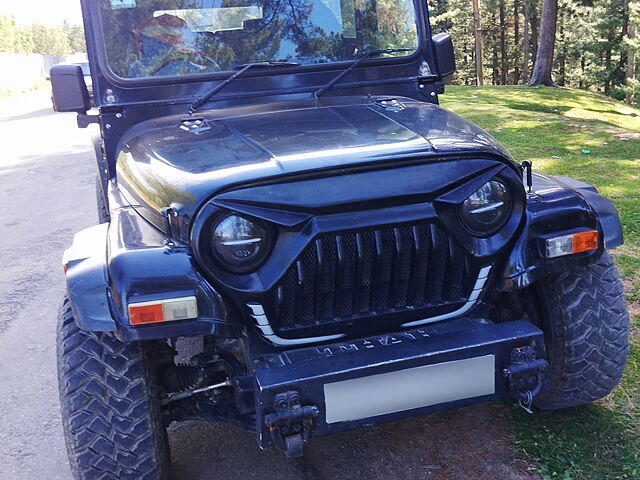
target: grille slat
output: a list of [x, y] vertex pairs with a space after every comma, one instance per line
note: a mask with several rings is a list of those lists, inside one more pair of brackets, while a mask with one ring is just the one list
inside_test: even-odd
[[430, 228], [432, 247], [433, 252], [439, 253], [432, 255], [431, 267], [428, 272], [427, 290], [429, 299], [434, 302], [439, 302], [443, 300], [443, 289], [445, 280], [446, 266], [449, 260], [448, 243], [443, 231], [435, 225], [431, 223]]
[[316, 303], [315, 288], [316, 282], [313, 280], [316, 274], [316, 258], [315, 245], [311, 245], [313, 246], [303, 254], [302, 259], [299, 263], [299, 270], [301, 270], [303, 276], [302, 287], [302, 311], [301, 318], [306, 322], [312, 322], [315, 317], [315, 307]]
[[357, 295], [357, 308], [353, 311], [362, 313], [370, 311], [371, 291], [371, 285], [373, 270], [374, 240], [374, 236], [373, 232], [364, 232], [356, 234], [360, 240], [358, 244], [358, 274], [356, 278], [358, 294]]
[[323, 254], [323, 259], [322, 266], [320, 270], [321, 274], [321, 319], [333, 319], [334, 298], [337, 252], [335, 241], [330, 237], [324, 239], [320, 242]]
[[[447, 285], [450, 286], [449, 296], [454, 297], [459, 297], [462, 293], [462, 288], [463, 276], [462, 278], [463, 269], [447, 269], [448, 276]], [[460, 248], [453, 242], [453, 239], [449, 238], [450, 264], [463, 265], [465, 261], [464, 255]]]
[[347, 316], [351, 314], [353, 306], [354, 282], [355, 256], [355, 238], [354, 234], [350, 233], [343, 236], [341, 235], [336, 236], [336, 240], [338, 260], [338, 266], [336, 290], [338, 294], [336, 300], [336, 307], [334, 312], [336, 316], [341, 317]]
[[391, 230], [378, 230], [375, 232], [376, 246], [376, 267], [373, 274], [374, 281], [373, 285], [372, 300], [375, 306], [375, 311], [385, 311], [388, 307], [389, 296], [392, 278], [393, 256], [393, 234]]
[[471, 291], [467, 281], [470, 277], [468, 255], [455, 240], [436, 224], [399, 225], [355, 232], [345, 232], [321, 236], [311, 243], [285, 274], [276, 289], [277, 319], [272, 323], [276, 329], [287, 331], [326, 323], [347, 322], [377, 314], [434, 306], [465, 300]]
[[394, 228], [395, 251], [394, 274], [392, 286], [392, 298], [391, 305], [394, 307], [402, 307], [407, 305], [407, 297], [409, 282], [411, 275], [411, 262], [413, 249], [411, 233], [409, 229]]
[[412, 226], [413, 251], [414, 265], [412, 271], [408, 304], [412, 306], [418, 306], [424, 304], [427, 276], [427, 271], [429, 259], [430, 241], [427, 232], [427, 227], [423, 225]]
[[[319, 319], [321, 318], [322, 314], [322, 282], [318, 281], [313, 282], [314, 288], [314, 316]], [[321, 246], [322, 244], [321, 240], [316, 240], [313, 245], [312, 251], [315, 255], [316, 259], [316, 274], [314, 278], [318, 279], [321, 275], [322, 269], [324, 264], [322, 250]]]

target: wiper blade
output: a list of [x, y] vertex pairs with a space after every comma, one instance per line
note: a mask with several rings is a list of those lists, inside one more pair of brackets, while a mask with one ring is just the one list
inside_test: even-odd
[[263, 62], [253, 62], [245, 64], [241, 64], [236, 67], [242, 69], [246, 68], [261, 67], [280, 67], [299, 66], [300, 64], [295, 62], [283, 61], [265, 61]]
[[379, 49], [364, 51], [343, 71], [338, 74], [325, 85], [319, 89], [314, 94], [316, 99], [325, 93], [335, 85], [339, 81], [352, 70], [365, 60], [371, 57], [389, 53], [404, 52], [411, 52], [415, 50], [411, 48], [391, 48], [387, 49]]
[[268, 68], [283, 67], [298, 66], [299, 64], [294, 62], [278, 61], [265, 61], [263, 62], [255, 62], [244, 64], [238, 66], [239, 70], [234, 73], [221, 83], [216, 86], [192, 103], [190, 107], [190, 114], [194, 113], [211, 98], [221, 90], [231, 83], [249, 69], [254, 68]]

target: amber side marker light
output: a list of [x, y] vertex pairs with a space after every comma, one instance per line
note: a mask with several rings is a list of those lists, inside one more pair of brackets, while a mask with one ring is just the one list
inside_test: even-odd
[[546, 257], [551, 258], [588, 251], [598, 249], [598, 230], [589, 230], [546, 239]]
[[128, 304], [129, 319], [130, 325], [139, 325], [197, 318], [198, 314], [197, 305], [197, 301], [195, 296], [184, 297], [158, 300], [154, 301], [133, 303]]

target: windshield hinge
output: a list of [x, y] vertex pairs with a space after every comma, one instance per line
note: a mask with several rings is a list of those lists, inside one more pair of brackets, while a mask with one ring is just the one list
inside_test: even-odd
[[179, 128], [188, 132], [198, 134], [207, 131], [211, 129], [211, 127], [204, 117], [188, 117], [180, 120], [180, 126]]
[[83, 114], [79, 113], [77, 116], [77, 124], [78, 128], [86, 128], [91, 124], [95, 123], [99, 123], [99, 115], [95, 115]]
[[398, 112], [406, 108], [406, 107], [403, 103], [399, 102], [397, 98], [391, 97], [385, 97], [383, 98], [379, 98], [374, 100], [375, 105], [385, 110], [394, 112]]

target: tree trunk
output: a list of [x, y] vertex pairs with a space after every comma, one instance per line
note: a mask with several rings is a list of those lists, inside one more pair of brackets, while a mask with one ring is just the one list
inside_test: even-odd
[[526, 84], [529, 80], [529, 66], [530, 44], [530, 35], [529, 31], [530, 21], [530, 7], [529, 0], [524, 0], [524, 21], [523, 44], [523, 54], [522, 77], [522, 83]]
[[506, 85], [507, 81], [507, 75], [508, 71], [507, 58], [506, 34], [505, 13], [505, 0], [500, 0], [499, 5], [500, 36], [501, 65], [501, 72], [500, 79], [502, 85]]
[[531, 41], [532, 45], [531, 54], [532, 59], [535, 60], [538, 48], [538, 35], [540, 23], [540, 20], [538, 8], [541, 1], [529, 0], [530, 4], [530, 15]]
[[566, 83], [566, 65], [568, 53], [567, 52], [567, 47], [565, 39], [564, 22], [565, 17], [564, 10], [560, 9], [559, 13], [558, 24], [558, 29], [560, 49], [559, 68], [559, 77], [558, 84], [563, 87]]
[[483, 66], [482, 63], [483, 58], [482, 51], [482, 41], [481, 20], [479, 4], [479, 0], [473, 0], [473, 14], [474, 28], [475, 50], [476, 78], [476, 86], [484, 86]]
[[[636, 52], [633, 47], [629, 47], [627, 51], [627, 61], [625, 75], [626, 83], [628, 84], [630, 79], [631, 80], [635, 79], [635, 62]], [[632, 21], [628, 21], [626, 35], [632, 44], [636, 37], [636, 25]], [[625, 103], [630, 104], [632, 103], [631, 92], [628, 88], [625, 95]], [[625, 1], [625, 11], [629, 13], [629, 7], [628, 2]]]
[[605, 55], [605, 59], [604, 63], [605, 63], [606, 78], [604, 84], [604, 93], [609, 96], [611, 88], [612, 66], [612, 51], [610, 46], [606, 51]]
[[[472, 52], [470, 52], [468, 48], [467, 42], [463, 43], [463, 53], [464, 63], [465, 65], [470, 63], [473, 61]], [[460, 81], [464, 81], [464, 85], [471, 85], [470, 81], [468, 76], [466, 76]]]
[[[448, 0], [437, 0], [437, 12], [436, 10], [437, 15], [440, 15], [448, 10]], [[450, 19], [445, 21], [440, 21], [437, 26], [442, 30], [447, 31], [452, 27], [452, 23]]]
[[[634, 49], [630, 48], [627, 53], [627, 60], [626, 73], [625, 78], [628, 80], [635, 80], [635, 61], [636, 53]], [[633, 25], [629, 27], [629, 39], [635, 39], [636, 35], [636, 27]], [[631, 94], [630, 90], [627, 90], [625, 96], [625, 101], [627, 104], [631, 104]]]
[[544, 85], [549, 86], [555, 86], [552, 77], [553, 56], [554, 52], [558, 10], [558, 4], [557, 0], [543, 0], [541, 15], [540, 28], [537, 53], [531, 80], [529, 83], [530, 86]]
[[[492, 42], [491, 48], [492, 54], [492, 85], [496, 85], [500, 84], [500, 77], [498, 55], [498, 46], [497, 42]], [[494, 26], [495, 24], [495, 15], [492, 15], [491, 21]]]
[[[514, 57], [517, 58], [519, 50], [520, 38], [520, 32], [519, 9], [519, 0], [514, 0]], [[517, 85], [519, 83], [520, 75], [520, 71], [518, 63], [514, 62], [513, 84]]]

